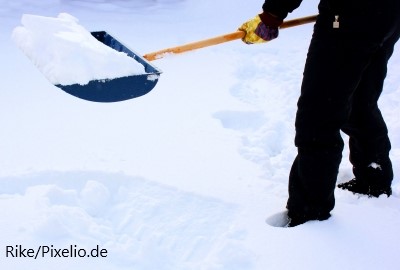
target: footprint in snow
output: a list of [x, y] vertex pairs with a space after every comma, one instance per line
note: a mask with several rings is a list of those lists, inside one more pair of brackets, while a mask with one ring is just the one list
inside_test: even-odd
[[275, 214], [267, 218], [266, 221], [267, 224], [273, 227], [279, 227], [286, 228], [288, 227], [289, 219], [287, 215], [287, 211], [283, 211]]

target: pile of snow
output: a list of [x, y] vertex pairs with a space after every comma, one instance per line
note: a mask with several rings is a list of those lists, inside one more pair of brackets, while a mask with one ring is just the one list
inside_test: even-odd
[[21, 21], [23, 26], [16, 27], [13, 32], [12, 38], [17, 45], [33, 62], [51, 83], [55, 84], [68, 85], [78, 83], [82, 85], [86, 84], [92, 80], [111, 79], [144, 73], [144, 67], [139, 63], [124, 53], [116, 51], [100, 42], [95, 39], [85, 28], [78, 24], [78, 19], [66, 13], [60, 13], [57, 18], [47, 17], [34, 15], [24, 14]]

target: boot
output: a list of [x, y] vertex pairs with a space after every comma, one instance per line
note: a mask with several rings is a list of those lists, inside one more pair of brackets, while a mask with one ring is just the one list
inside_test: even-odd
[[288, 214], [289, 222], [287, 226], [288, 227], [294, 227], [305, 223], [309, 221], [323, 221], [328, 219], [332, 216], [331, 215], [330, 213], [320, 213], [313, 215], [306, 214], [298, 215], [300, 214], [295, 214], [295, 215], [289, 212]]
[[367, 183], [360, 181], [355, 178], [347, 182], [339, 184], [338, 187], [345, 190], [352, 191], [350, 192], [366, 195], [369, 197], [378, 197], [383, 194], [386, 194], [388, 198], [392, 194], [392, 190], [390, 186], [388, 187], [380, 187], [372, 185], [368, 185]]

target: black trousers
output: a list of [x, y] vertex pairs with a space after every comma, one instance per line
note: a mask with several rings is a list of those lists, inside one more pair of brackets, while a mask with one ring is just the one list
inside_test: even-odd
[[387, 128], [378, 106], [378, 100], [382, 90], [387, 71], [387, 63], [393, 52], [394, 46], [400, 35], [400, 1], [390, 0], [380, 0], [381, 8], [364, 8], [359, 12], [341, 10], [338, 29], [333, 28], [333, 22], [337, 11], [322, 9], [315, 25], [314, 32], [307, 56], [295, 124], [296, 128], [295, 143], [299, 151], [293, 163], [289, 178], [289, 197], [287, 205], [290, 215], [304, 214], [313, 216], [324, 215], [332, 210], [335, 204], [334, 192], [344, 144], [340, 131], [345, 132], [350, 138], [350, 160], [354, 167], [354, 173], [357, 179], [386, 187], [391, 185], [393, 177], [392, 165], [389, 158], [390, 144]]

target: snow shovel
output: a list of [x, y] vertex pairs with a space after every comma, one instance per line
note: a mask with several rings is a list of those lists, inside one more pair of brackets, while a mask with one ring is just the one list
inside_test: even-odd
[[[243, 38], [246, 32], [241, 31], [237, 31], [212, 38], [191, 43], [175, 47], [165, 49], [155, 52], [146, 54], [142, 56], [130, 50], [120, 42], [105, 31], [98, 31], [91, 33], [98, 41], [120, 52], [124, 52], [131, 57], [144, 66], [145, 73], [141, 74], [105, 80], [93, 80], [85, 85], [76, 84], [68, 85], [55, 85], [73, 96], [86, 100], [103, 103], [124, 101], [145, 95], [153, 89], [157, 83], [160, 75], [162, 72], [148, 61], [156, 60], [162, 58], [167, 55], [181, 53]], [[280, 29], [288, 28], [309, 23], [316, 21], [317, 15], [310, 16], [286, 21], [280, 26]]]

